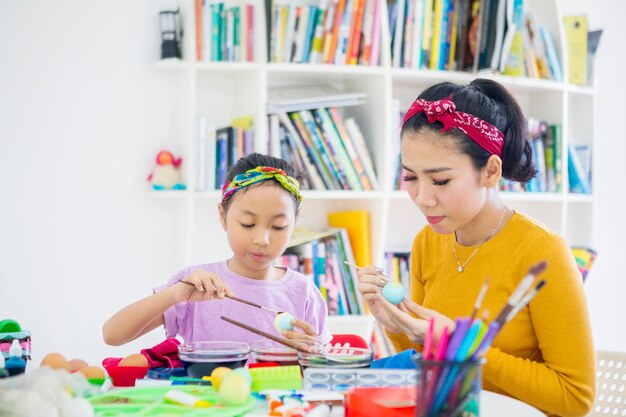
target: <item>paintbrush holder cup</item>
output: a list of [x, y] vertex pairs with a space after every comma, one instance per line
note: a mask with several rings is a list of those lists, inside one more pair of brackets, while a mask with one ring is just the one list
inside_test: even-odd
[[483, 359], [461, 362], [423, 360], [420, 356], [416, 356], [417, 374], [417, 384], [416, 417], [479, 417], [479, 399], [481, 388]]

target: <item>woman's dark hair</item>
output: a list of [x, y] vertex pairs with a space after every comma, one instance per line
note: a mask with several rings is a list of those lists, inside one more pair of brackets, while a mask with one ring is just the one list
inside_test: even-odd
[[[291, 164], [282, 159], [263, 154], [253, 153], [239, 159], [228, 171], [225, 180], [229, 182], [238, 175], [255, 168], [259, 166], [266, 166], [281, 169], [288, 175], [297, 179], [296, 171]], [[222, 204], [225, 212], [228, 210], [232, 197]], [[248, 187], [247, 187], [237, 192], [245, 192]], [[297, 208], [297, 202], [294, 196], [293, 198]], [[277, 180], [272, 180], [281, 186]], [[259, 183], [259, 185], [264, 183], [264, 181]]]
[[[454, 102], [457, 110], [473, 115], [489, 123], [499, 129], [505, 136], [502, 159], [502, 176], [507, 179], [520, 182], [526, 182], [533, 178], [536, 173], [533, 162], [532, 148], [527, 138], [527, 127], [525, 118], [517, 102], [505, 88], [497, 82], [491, 80], [479, 78], [464, 86], [448, 82], [439, 83], [423, 91], [418, 98], [432, 101], [449, 98]], [[479, 170], [485, 166], [490, 156], [489, 152], [484, 149], [458, 129], [451, 129], [447, 133], [459, 139], [459, 150], [470, 157], [475, 168]], [[423, 112], [412, 117], [402, 128], [402, 135], [406, 132], [412, 132], [416, 133], [423, 129], [430, 129], [439, 133], [443, 126], [440, 122], [429, 123]]]

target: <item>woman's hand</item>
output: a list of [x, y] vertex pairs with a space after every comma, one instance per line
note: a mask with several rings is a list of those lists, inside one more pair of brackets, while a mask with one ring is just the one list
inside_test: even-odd
[[293, 340], [298, 342], [302, 342], [308, 345], [314, 344], [317, 339], [317, 334], [313, 326], [306, 322], [302, 320], [295, 319], [290, 322], [294, 325], [294, 330], [286, 331], [282, 331], [281, 333], [285, 338]]
[[382, 305], [380, 299], [386, 301], [382, 296], [382, 288], [389, 282], [381, 276], [382, 272], [380, 268], [373, 266], [363, 267], [358, 269], [358, 277], [359, 279], [358, 290], [363, 296], [368, 306], [371, 313], [381, 325], [391, 333], [401, 333], [400, 327], [394, 322], [393, 317]]
[[425, 336], [428, 330], [431, 320], [434, 320], [434, 342], [437, 342], [443, 331], [444, 325], [451, 333], [455, 328], [455, 322], [448, 317], [433, 310], [424, 307], [406, 298], [397, 306], [392, 304], [380, 295], [377, 303], [386, 313], [389, 318], [399, 330], [399, 332], [406, 334], [409, 339], [415, 343], [423, 344]]
[[216, 299], [223, 299], [226, 295], [233, 296], [232, 292], [213, 271], [211, 272], [201, 269], [196, 270], [173, 286], [174, 296], [177, 302], [191, 301], [194, 302]]

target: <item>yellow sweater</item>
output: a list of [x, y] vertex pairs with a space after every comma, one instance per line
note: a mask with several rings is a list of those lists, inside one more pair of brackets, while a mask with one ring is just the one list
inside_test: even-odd
[[[516, 212], [503, 229], [479, 249], [460, 274], [457, 270], [457, 263], [453, 253], [454, 234], [440, 235], [427, 226], [414, 239], [411, 255], [411, 298], [417, 303], [453, 318], [470, 315], [475, 300], [486, 277], [490, 277], [490, 284], [479, 314], [488, 308], [490, 321], [494, 319], [530, 266], [542, 260], [548, 261], [548, 268], [541, 276], [547, 283], [526, 308], [522, 309], [512, 321], [505, 325], [486, 354], [487, 361], [483, 369], [483, 389], [511, 396], [538, 408], [550, 415], [571, 416], [583, 416], [591, 409], [595, 396], [595, 354], [582, 280], [569, 247], [563, 239], [542, 225]], [[414, 344], [403, 334], [388, 334], [397, 351], [421, 347]], [[465, 262], [476, 247], [457, 246], [457, 253], [461, 263]]]

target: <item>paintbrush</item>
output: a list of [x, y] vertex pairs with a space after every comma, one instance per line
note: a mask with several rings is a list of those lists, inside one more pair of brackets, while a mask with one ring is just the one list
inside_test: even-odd
[[519, 302], [532, 285], [538, 275], [545, 271], [547, 267], [547, 262], [543, 261], [531, 267], [528, 273], [520, 282], [517, 287], [510, 296], [506, 304], [499, 313], [494, 321], [499, 323], [501, 328], [506, 321], [508, 315]]
[[300, 352], [311, 353], [317, 353], [307, 346], [303, 344], [297, 343], [285, 338], [282, 338], [237, 321], [224, 316], [220, 316], [221, 319], [249, 331], [267, 338], [276, 342], [284, 345], [294, 349]]
[[506, 318], [506, 322], [509, 322], [514, 316], [518, 314], [520, 310], [526, 306], [535, 296], [539, 290], [541, 290], [546, 283], [546, 280], [542, 280], [531, 290], [518, 302], [507, 316]]
[[[347, 261], [344, 261], [345, 264], [353, 267], [357, 269], [358, 270], [365, 268], [354, 264]], [[375, 275], [382, 277], [385, 280], [389, 282], [392, 282], [393, 280], [385, 275], [381, 273]]]
[[[258, 304], [247, 300], [245, 300], [235, 296], [229, 295], [225, 293], [224, 296], [231, 299], [251, 306], [269, 311], [277, 315], [283, 313], [272, 309]], [[182, 280], [179, 282], [195, 287], [195, 285], [189, 282]]]
[[474, 307], [472, 313], [470, 317], [471, 321], [473, 322], [479, 310], [489, 285], [489, 278], [486, 278], [477, 298], [475, 302]]

